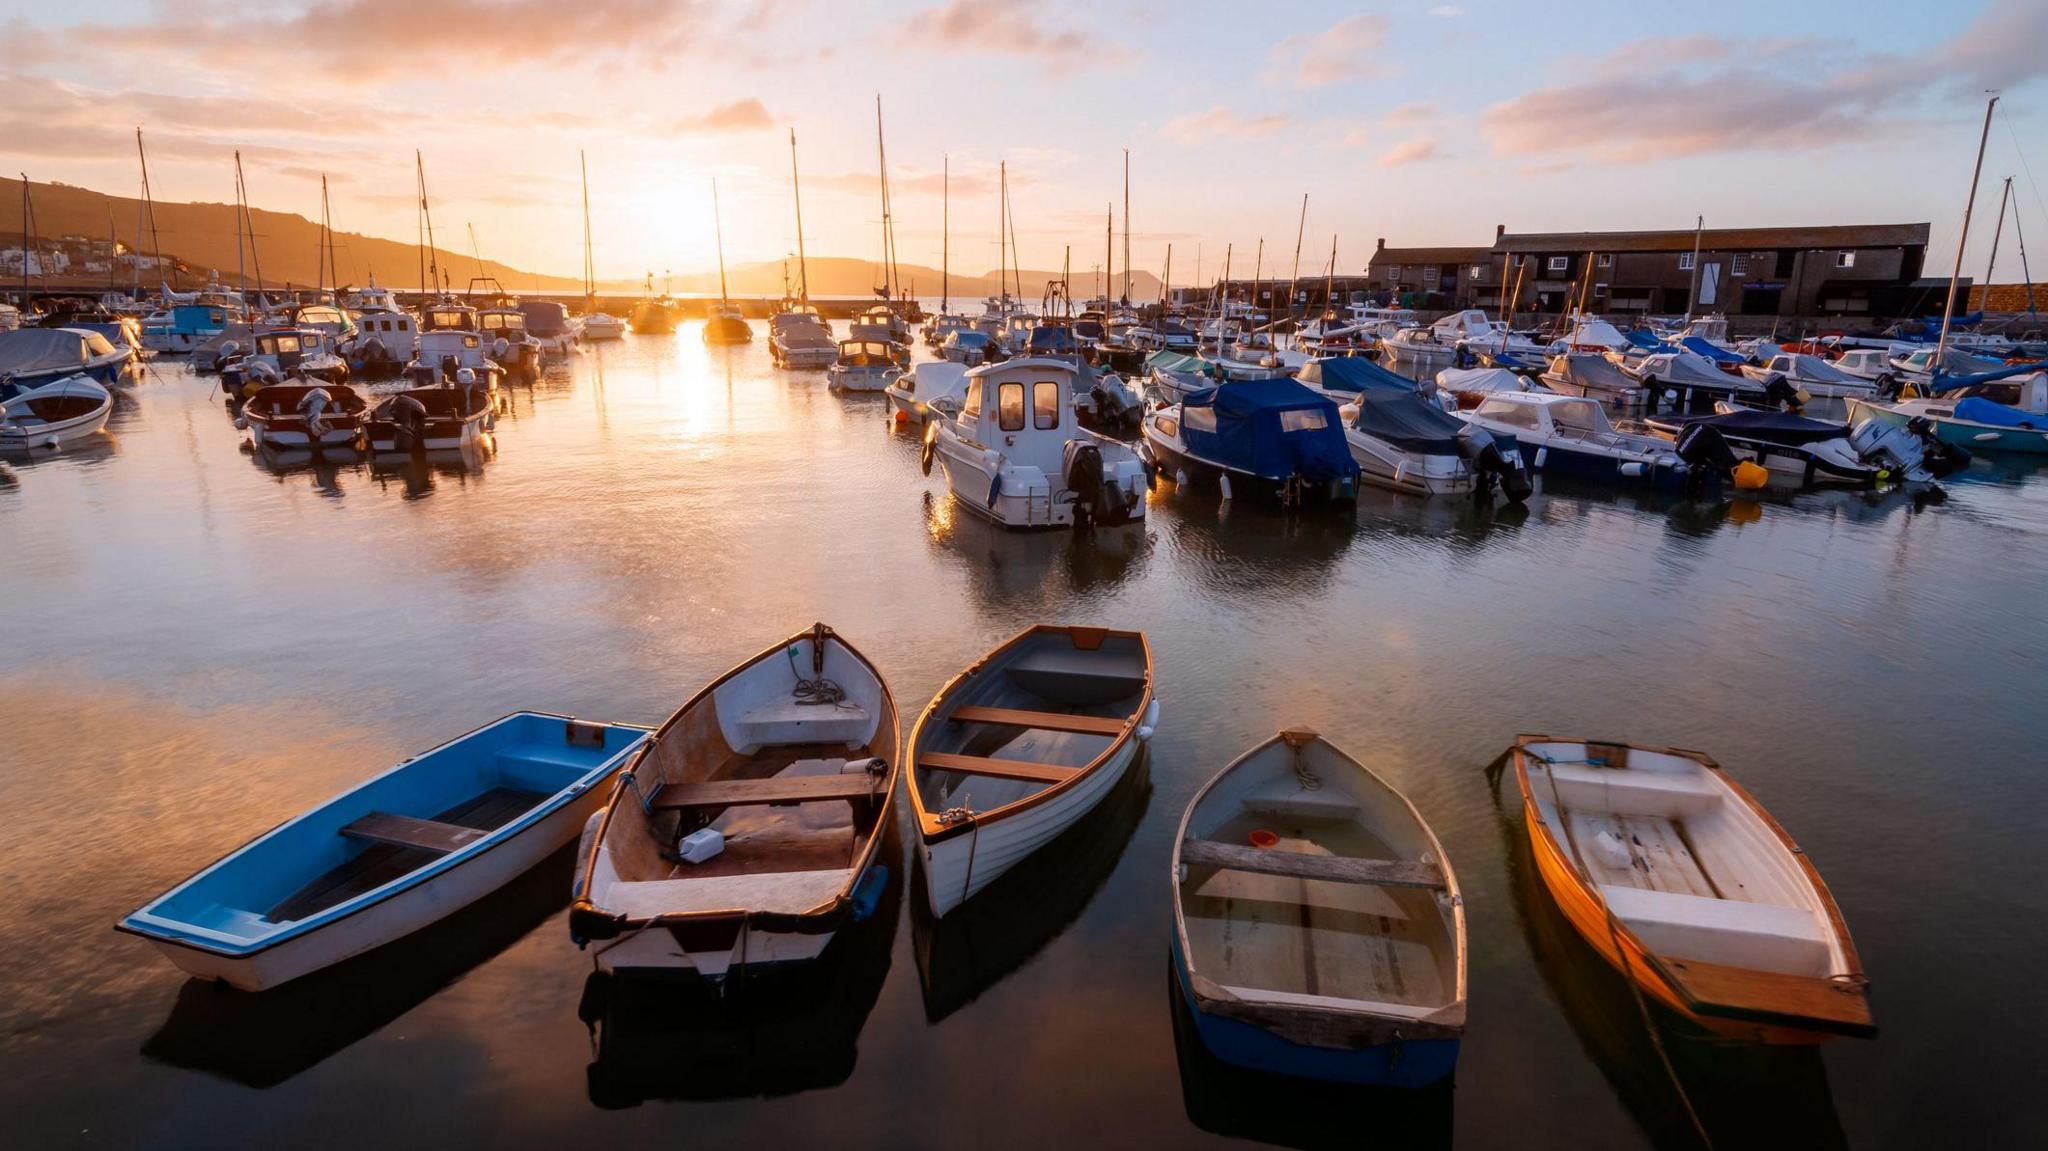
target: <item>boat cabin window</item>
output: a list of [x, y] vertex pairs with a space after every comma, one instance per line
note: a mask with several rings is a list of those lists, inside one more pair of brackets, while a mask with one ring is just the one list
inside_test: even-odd
[[1024, 402], [1024, 386], [1020, 383], [1006, 382], [998, 385], [999, 428], [1004, 431], [1017, 431], [1025, 428]]
[[969, 384], [963, 401], [961, 419], [971, 422], [979, 419], [981, 412], [983, 385], [981, 380], [972, 380]]
[[1490, 399], [1481, 404], [1474, 414], [1479, 417], [1518, 427], [1534, 430], [1540, 429], [1540, 415], [1534, 407], [1502, 399]]
[[1033, 384], [1032, 395], [1034, 427], [1040, 430], [1051, 430], [1059, 427], [1059, 394], [1057, 381], [1041, 380]]
[[262, 350], [271, 354], [283, 354], [296, 353], [302, 349], [298, 335], [292, 334], [265, 338], [260, 344], [265, 345]]
[[1182, 421], [1186, 428], [1194, 430], [1214, 433], [1217, 429], [1217, 421], [1214, 409], [1210, 407], [1189, 407], [1184, 409]]
[[1319, 430], [1328, 426], [1324, 411], [1315, 409], [1298, 409], [1279, 412], [1280, 424], [1283, 433], [1289, 433]]
[[1179, 421], [1170, 417], [1159, 417], [1156, 421], [1156, 425], [1163, 434], [1170, 437], [1176, 437], [1180, 434]]
[[468, 334], [463, 337], [462, 345], [466, 348], [472, 349], [480, 347], [480, 338], [472, 334]]
[[1608, 426], [1596, 402], [1584, 400], [1557, 403], [1550, 406], [1553, 422], [1560, 428], [1571, 430], [1594, 432], [1606, 431]]
[[92, 331], [84, 331], [82, 337], [91, 356], [95, 357], [113, 354], [115, 350], [110, 342], [102, 334]]

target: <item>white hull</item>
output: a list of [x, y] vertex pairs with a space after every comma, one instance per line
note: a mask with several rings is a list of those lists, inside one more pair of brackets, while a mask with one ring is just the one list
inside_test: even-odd
[[1424, 495], [1470, 494], [1474, 487], [1474, 476], [1468, 464], [1454, 457], [1424, 456], [1398, 450], [1383, 442], [1364, 437], [1347, 429], [1347, 441], [1354, 461], [1360, 465], [1363, 481], [1374, 486], [1406, 493]]
[[750, 970], [773, 965], [803, 962], [818, 958], [836, 935], [832, 931], [812, 934], [773, 932], [757, 928], [741, 929], [730, 950], [687, 952], [666, 929], [656, 926], [594, 949], [598, 969], [613, 973], [693, 972], [708, 979], [720, 979], [741, 964]]
[[842, 370], [835, 368], [828, 373], [828, 388], [834, 391], [847, 392], [880, 393], [900, 374], [898, 369], [877, 370], [873, 369]]
[[0, 449], [28, 449], [60, 447], [88, 438], [100, 432], [108, 421], [111, 411], [111, 404], [95, 413], [74, 419], [30, 427], [25, 429], [10, 427], [0, 431]]
[[[295, 428], [272, 428], [260, 421], [249, 420], [250, 440], [258, 446], [268, 446], [282, 448], [307, 448], [313, 446], [312, 438], [306, 431]], [[358, 441], [360, 429], [354, 425], [344, 428], [330, 428], [318, 437], [318, 445], [322, 447], [350, 447]]]
[[1094, 808], [1123, 777], [1142, 743], [1132, 737], [1102, 766], [1059, 797], [982, 824], [969, 831], [919, 848], [926, 875], [928, 901], [933, 915], [941, 918], [1053, 839]]
[[[953, 438], [941, 435], [936, 446], [937, 461], [956, 500], [973, 513], [1010, 528], [1072, 527], [1074, 523], [1074, 504], [1071, 499], [1061, 500], [1039, 469], [1020, 469], [1004, 465], [999, 457], [961, 445]], [[1129, 492], [1137, 499], [1130, 518], [1133, 522], [1144, 519], [1146, 506], [1141, 476], [1132, 478]], [[1002, 489], [992, 505], [987, 496], [999, 469], [1003, 476]]]
[[231, 956], [152, 938], [151, 943], [179, 968], [201, 979], [224, 981], [245, 991], [261, 991], [321, 969], [416, 932], [512, 881], [573, 839], [589, 816], [601, 806], [606, 789], [592, 788], [528, 829], [430, 880], [324, 927], [246, 956]]

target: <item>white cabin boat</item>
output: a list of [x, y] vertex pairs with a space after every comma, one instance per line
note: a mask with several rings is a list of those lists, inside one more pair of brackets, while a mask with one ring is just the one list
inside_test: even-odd
[[940, 361], [919, 363], [911, 372], [901, 374], [885, 388], [896, 422], [922, 424], [935, 417], [950, 419], [958, 415], [966, 397], [968, 367], [955, 363]]
[[1562, 475], [1597, 481], [1656, 487], [1681, 487], [1691, 472], [1688, 464], [1677, 453], [1674, 443], [1656, 436], [1616, 431], [1597, 400], [1549, 393], [1507, 392], [1490, 396], [1463, 418], [1493, 434], [1506, 453], [1506, 440], [1516, 443], [1521, 465], [1531, 472]]
[[1742, 370], [1744, 376], [1761, 386], [1767, 386], [1773, 378], [1778, 378], [1811, 395], [1821, 397], [1866, 397], [1874, 393], [1877, 387], [1876, 381], [1845, 372], [1826, 359], [1812, 354], [1780, 352], [1769, 357], [1760, 365], [1745, 365]]
[[769, 321], [769, 345], [772, 362], [781, 367], [793, 369], [828, 369], [837, 361], [839, 350], [829, 324], [814, 307], [805, 305], [777, 313]]
[[839, 342], [835, 360], [827, 374], [827, 385], [830, 390], [841, 392], [882, 392], [904, 370], [895, 355], [895, 346], [887, 341], [855, 338]]
[[503, 383], [506, 369], [490, 355], [478, 323], [476, 310], [458, 302], [442, 301], [423, 310], [415, 357], [405, 370], [415, 386], [423, 388], [456, 381], [462, 369], [470, 371], [475, 382], [494, 394]]
[[1078, 523], [1119, 524], [1143, 519], [1147, 474], [1142, 460], [1126, 445], [1080, 428], [1072, 400], [1079, 369], [1067, 359], [1029, 357], [971, 369], [959, 416], [929, 423], [923, 463], [927, 475], [936, 459], [959, 505], [1005, 526], [1017, 528], [1070, 528]]

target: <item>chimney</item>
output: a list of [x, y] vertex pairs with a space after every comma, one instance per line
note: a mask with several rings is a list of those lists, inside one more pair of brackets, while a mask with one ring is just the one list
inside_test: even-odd
[[1505, 233], [1505, 224], [1497, 224], [1496, 229], [1496, 242], [1498, 243]]
[[1386, 242], [1385, 237], [1377, 238], [1377, 247], [1375, 251], [1384, 250]]

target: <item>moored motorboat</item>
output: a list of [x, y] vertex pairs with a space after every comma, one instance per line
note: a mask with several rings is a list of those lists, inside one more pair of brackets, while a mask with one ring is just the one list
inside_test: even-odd
[[960, 413], [967, 389], [967, 368], [959, 364], [940, 361], [920, 363], [910, 372], [900, 374], [885, 388], [895, 420], [900, 423], [922, 424], [935, 417], [952, 419]]
[[48, 382], [0, 402], [0, 450], [23, 450], [61, 447], [97, 434], [107, 423], [113, 404], [112, 391], [84, 374]]
[[987, 654], [944, 686], [919, 717], [912, 733], [908, 785], [931, 912], [942, 918], [1087, 813], [1112, 789], [1152, 735], [1158, 721], [1151, 652], [1144, 633], [1092, 627], [1035, 625]]
[[1812, 861], [1755, 799], [1701, 752], [1523, 735], [1510, 753], [1539, 873], [1559, 907], [1586, 941], [1651, 1000], [1714, 1036], [1772, 1044], [1812, 1044], [1843, 1035], [1875, 1035], [1866, 978], [1840, 911]]
[[1540, 382], [1547, 388], [1562, 395], [1600, 399], [1618, 402], [1632, 402], [1640, 399], [1642, 384], [1627, 375], [1602, 352], [1576, 351], [1558, 354], [1551, 359], [1549, 367], [1540, 375]]
[[837, 359], [838, 350], [829, 324], [815, 307], [805, 304], [774, 314], [769, 323], [769, 345], [772, 362], [781, 367], [795, 369], [829, 369]]
[[283, 448], [342, 448], [356, 445], [362, 438], [368, 403], [350, 387], [340, 384], [311, 384], [303, 383], [275, 384], [258, 389], [246, 399], [240, 412], [255, 445]]
[[377, 453], [437, 451], [470, 447], [494, 424], [493, 400], [479, 387], [434, 387], [409, 389], [384, 397], [364, 419], [364, 434], [370, 450]]
[[1547, 393], [1501, 392], [1490, 396], [1462, 417], [1493, 434], [1504, 445], [1513, 440], [1522, 466], [1533, 472], [1632, 485], [1673, 488], [1704, 484], [1716, 463], [1735, 464], [1732, 455], [1721, 462], [1708, 449], [1720, 439], [1711, 429], [1698, 434], [1697, 462], [1680, 454], [1688, 448], [1660, 437], [1616, 431], [1596, 399]]
[[1252, 748], [1197, 791], [1181, 821], [1172, 856], [1174, 970], [1204, 1045], [1223, 1061], [1246, 1069], [1345, 1083], [1418, 1088], [1441, 1082], [1453, 1073], [1466, 1020], [1466, 922], [1457, 879], [1439, 842], [1409, 800], [1363, 765], [1310, 730], [1289, 730]]
[[602, 813], [585, 828], [568, 926], [579, 945], [590, 946], [598, 969], [620, 973], [690, 973], [721, 980], [735, 969], [816, 959], [842, 925], [872, 913], [887, 876], [880, 855], [899, 767], [897, 713], [888, 686], [868, 659], [822, 623], [765, 650], [697, 692], [667, 720], [617, 781]]
[[1010, 528], [1066, 528], [1081, 525], [1119, 525], [1144, 519], [1147, 475], [1143, 461], [1128, 445], [1079, 427], [1072, 394], [1082, 367], [1067, 359], [1023, 358], [972, 369], [957, 417], [930, 421], [921, 463], [927, 475], [936, 463], [958, 505]]
[[1964, 385], [1933, 395], [1888, 404], [1862, 398], [1849, 398], [1846, 403], [1851, 421], [1875, 420], [1910, 430], [1923, 421], [1943, 443], [1971, 452], [1982, 451], [2025, 454], [2048, 454], [2048, 372], [2035, 371]]
[[1933, 436], [1869, 418], [1849, 425], [1811, 419], [1795, 414], [1733, 407], [1723, 412], [1701, 416], [1668, 416], [1649, 419], [1644, 426], [1675, 441], [1691, 425], [1711, 427], [1720, 433], [1738, 458], [1764, 466], [1775, 479], [1801, 487], [1836, 485], [1874, 487], [1894, 483], [1927, 483], [1968, 461]]
[[84, 375], [106, 386], [120, 382], [133, 361], [129, 349], [118, 347], [97, 332], [79, 329], [28, 327], [0, 333], [0, 399], [62, 379]]
[[1476, 495], [1489, 501], [1498, 487], [1514, 502], [1522, 502], [1532, 489], [1519, 458], [1509, 459], [1486, 430], [1460, 419], [1415, 392], [1369, 387], [1341, 409], [1346, 440], [1366, 484], [1419, 495]]
[[1742, 374], [1759, 385], [1768, 386], [1775, 378], [1811, 395], [1826, 398], [1871, 396], [1877, 391], [1878, 383], [1874, 378], [1866, 378], [1843, 371], [1821, 356], [1801, 353], [1780, 353], [1768, 357], [1762, 364], [1743, 366]]
[[1228, 382], [1190, 395], [1180, 403], [1151, 409], [1143, 419], [1140, 444], [1151, 464], [1177, 486], [1219, 490], [1224, 498], [1268, 501], [1287, 506], [1356, 501], [1360, 470], [1346, 443], [1336, 402], [1323, 393], [1287, 378]]
[[827, 372], [827, 385], [830, 390], [844, 392], [881, 392], [903, 371], [894, 351], [894, 346], [885, 341], [855, 338], [839, 342], [835, 360]]
[[647, 736], [644, 727], [586, 722], [534, 712], [520, 711], [408, 760], [259, 837], [122, 920], [117, 929], [147, 938], [175, 964], [191, 974], [253, 991], [270, 988], [412, 933], [499, 888], [572, 840], [604, 796], [603, 785]]
[[660, 296], [639, 301], [632, 308], [627, 321], [628, 329], [636, 334], [663, 335], [676, 333], [679, 324], [680, 306], [674, 298], [665, 293]]

